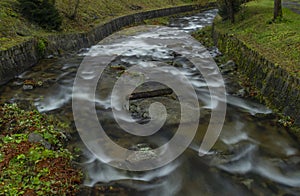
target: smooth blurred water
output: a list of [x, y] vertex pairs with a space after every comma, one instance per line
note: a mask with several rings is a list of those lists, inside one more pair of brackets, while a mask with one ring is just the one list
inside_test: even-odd
[[[300, 163], [299, 144], [290, 137], [285, 128], [279, 126], [271, 110], [253, 100], [234, 95], [243, 87], [238, 86], [236, 78], [233, 74], [229, 73], [223, 75], [227, 87], [231, 89], [227, 96], [228, 109], [224, 126], [220, 136], [210, 153], [202, 157], [198, 156], [199, 147], [209, 122], [211, 111], [215, 106], [209, 97], [208, 86], [219, 85], [215, 83], [206, 84], [202, 76], [189, 61], [182, 56], [173, 53], [165, 47], [153, 47], [148, 43], [141, 42], [139, 38], [158, 39], [162, 36], [175, 36], [174, 29], [188, 32], [210, 25], [217, 11], [211, 10], [196, 15], [172, 20], [170, 25], [173, 29], [169, 31], [165, 28], [161, 31], [157, 31], [157, 27], [141, 27], [139, 32], [135, 39], [127, 40], [123, 43], [117, 43], [110, 37], [99, 44], [90, 48], [87, 53], [83, 53], [69, 57], [42, 60], [38, 65], [20, 75], [15, 79], [0, 88], [0, 102], [17, 102], [23, 105], [34, 105], [39, 111], [53, 114], [74, 124], [71, 103], [73, 83], [77, 70], [85, 55], [95, 55], [99, 53], [107, 55], [119, 55], [110, 65], [137, 65], [145, 67], [159, 67], [161, 72], [168, 72], [176, 77], [176, 72], [170, 72], [171, 63], [175, 66], [179, 65], [178, 70], [190, 80], [196, 90], [201, 108], [201, 117], [197, 134], [189, 148], [177, 159], [164, 167], [152, 171], [138, 172], [123, 171], [112, 167], [102, 162], [86, 149], [79, 138], [69, 145], [82, 147], [85, 156], [81, 164], [85, 169], [87, 177], [83, 183], [87, 186], [92, 186], [109, 184], [128, 188], [128, 192], [124, 191], [123, 195], [227, 195], [300, 195]], [[124, 134], [117, 125], [111, 112], [111, 99], [117, 99], [111, 96], [111, 90], [118, 74], [106, 68], [104, 76], [100, 79], [101, 85], [97, 86], [96, 107], [98, 116], [109, 136], [118, 144], [128, 148], [139, 148], [139, 145], [158, 146], [166, 142], [175, 134], [180, 109], [166, 98], [152, 98], [164, 102], [170, 114], [169, 126], [165, 127], [162, 132], [149, 138], [133, 137], [128, 134]], [[23, 83], [26, 80], [40, 81], [43, 85], [27, 91], [23, 90]], [[86, 71], [82, 77], [87, 80], [94, 78], [96, 74], [91, 71]], [[142, 106], [150, 104], [146, 101], [136, 102]], [[90, 97], [82, 93], [82, 98], [89, 101]], [[127, 117], [117, 116], [125, 121]], [[122, 32], [116, 35], [122, 38]], [[137, 46], [142, 46], [138, 49], [132, 50]], [[204, 50], [202, 56], [208, 55]]]

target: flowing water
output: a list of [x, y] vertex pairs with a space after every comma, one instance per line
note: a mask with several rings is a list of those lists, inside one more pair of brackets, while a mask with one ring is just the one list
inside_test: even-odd
[[[24, 106], [33, 105], [41, 112], [52, 114], [75, 125], [72, 109], [72, 90], [77, 71], [81, 69], [82, 74], [78, 76], [82, 80], [92, 80], [100, 74], [95, 72], [97, 65], [93, 66], [91, 70], [78, 68], [87, 58], [102, 57], [96, 61], [104, 66], [106, 61], [110, 64], [104, 68], [98, 83], [95, 87], [96, 93], [95, 100], [84, 93], [88, 91], [82, 87], [74, 96], [80, 95], [86, 102], [94, 102], [98, 119], [109, 138], [119, 145], [131, 149], [143, 149], [144, 154], [142, 158], [147, 159], [157, 156], [152, 149], [164, 144], [175, 135], [179, 123], [181, 108], [180, 97], [173, 94], [132, 100], [127, 108], [131, 113], [131, 117], [120, 115], [114, 116], [112, 110], [119, 107], [119, 95], [111, 93], [115, 84], [122, 75], [126, 75], [125, 80], [136, 81], [141, 84], [137, 91], [142, 92], [158, 89], [167, 89], [166, 85], [156, 82], [141, 83], [146, 80], [144, 75], [127, 72], [130, 67], [136, 65], [146, 68], [157, 68], [150, 72], [154, 75], [168, 73], [175, 79], [180, 78], [180, 73], [189, 80], [196, 92], [199, 106], [201, 110], [200, 120], [195, 137], [184, 153], [165, 166], [153, 170], [136, 172], [119, 169], [106, 164], [113, 161], [89, 152], [76, 134], [75, 126], [71, 146], [81, 147], [85, 155], [81, 163], [87, 176], [84, 182], [85, 187], [92, 187], [104, 185], [123, 187], [121, 192], [106, 192], [111, 195], [290, 195], [300, 195], [300, 161], [299, 144], [287, 132], [283, 127], [279, 126], [271, 110], [251, 99], [241, 96], [243, 89], [239, 86], [233, 71], [223, 71], [223, 77], [227, 91], [227, 108], [225, 120], [221, 134], [213, 148], [205, 156], [199, 156], [199, 149], [205, 133], [208, 128], [209, 120], [216, 103], [210, 99], [209, 88], [219, 85], [218, 81], [207, 81], [202, 71], [209, 70], [209, 74], [214, 75], [216, 70], [209, 64], [200, 72], [195, 67], [197, 58], [207, 58], [208, 53], [200, 44], [196, 44], [187, 33], [211, 24], [212, 20], [216, 14], [216, 10], [210, 10], [196, 15], [172, 20], [169, 27], [145, 26], [131, 28], [115, 34], [107, 38], [89, 49], [84, 49], [81, 53], [63, 58], [45, 59], [4, 86], [0, 87], [0, 96], [1, 102], [17, 102]], [[165, 125], [156, 133], [150, 137], [133, 136], [123, 131], [116, 121], [120, 119], [127, 122], [137, 122], [141, 125], [147, 125], [152, 117], [148, 108], [152, 102], [159, 102], [165, 105], [168, 114]], [[78, 117], [85, 119], [87, 128], [92, 127], [87, 113]], [[192, 116], [188, 116], [181, 121], [189, 126]], [[81, 194], [100, 195], [92, 189]], [[218, 55], [218, 51], [214, 49], [211, 54]], [[184, 40], [178, 46], [177, 40]], [[131, 159], [129, 154], [128, 161], [136, 161]], [[185, 107], [191, 107], [188, 103]]]

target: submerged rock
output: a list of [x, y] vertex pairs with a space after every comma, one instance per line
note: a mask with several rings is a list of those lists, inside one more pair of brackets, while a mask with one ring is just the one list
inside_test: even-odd
[[135, 151], [133, 152], [131, 152], [127, 157], [126, 161], [133, 164], [145, 161], [152, 159], [153, 159], [158, 156], [157, 155], [153, 149], [147, 144], [143, 143], [144, 144], [139, 144], [135, 145], [130, 149]]
[[209, 162], [210, 165], [213, 165], [218, 167], [227, 171], [232, 169], [233, 170], [237, 169], [238, 170], [244, 160], [251, 162], [251, 158], [253, 153], [257, 150], [257, 145], [247, 141], [244, 141], [237, 144], [230, 146], [222, 151], [215, 152], [215, 153], [211, 155], [206, 157], [206, 158]]

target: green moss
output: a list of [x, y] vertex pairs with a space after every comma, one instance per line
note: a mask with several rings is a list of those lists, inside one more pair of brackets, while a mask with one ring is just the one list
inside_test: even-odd
[[208, 48], [214, 46], [213, 40], [212, 37], [212, 28], [211, 26], [207, 26], [203, 28], [202, 29], [197, 31], [192, 34], [192, 36], [196, 39], [202, 44], [206, 47]]
[[149, 25], [165, 25], [165, 26], [169, 24], [170, 18], [171, 17], [161, 17], [160, 18], [150, 19], [148, 20], [144, 20], [144, 24]]
[[47, 41], [45, 39], [41, 38], [39, 40], [38, 38], [37, 46], [38, 54], [42, 57], [44, 57], [46, 49], [47, 43]]

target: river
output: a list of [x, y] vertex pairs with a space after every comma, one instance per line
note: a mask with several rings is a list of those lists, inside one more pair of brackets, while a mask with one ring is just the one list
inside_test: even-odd
[[[218, 67], [209, 55], [220, 55], [215, 47], [210, 52], [188, 34], [195, 30], [211, 24], [217, 10], [210, 10], [194, 15], [171, 20], [169, 27], [149, 26], [141, 26], [129, 28], [116, 33], [88, 49], [82, 49], [79, 53], [59, 58], [50, 58], [42, 60], [39, 64], [24, 72], [4, 86], [0, 87], [0, 102], [16, 102], [28, 108], [35, 107], [41, 112], [52, 114], [74, 126], [70, 147], [80, 147], [84, 155], [80, 163], [84, 170], [86, 177], [82, 194], [99, 195], [105, 193], [96, 187], [116, 187], [121, 190], [108, 189], [104, 192], [109, 195], [268, 195], [300, 195], [300, 161], [299, 144], [287, 133], [286, 129], [278, 124], [278, 120], [270, 109], [249, 97], [243, 96], [244, 90], [238, 83], [233, 62]], [[182, 123], [184, 131], [173, 148], [180, 149], [165, 151], [172, 154], [170, 160], [156, 167], [157, 162], [147, 162], [163, 156], [164, 151], [155, 151], [159, 146], [163, 146], [178, 135], [177, 129]], [[204, 155], [199, 150], [205, 139], [205, 135], [211, 124], [215, 132], [222, 125], [222, 131], [216, 142]], [[120, 96], [133, 86], [122, 84], [134, 81], [135, 93], [160, 91], [164, 94], [126, 100], [128, 105], [122, 105], [124, 100]], [[132, 150], [130, 155], [106, 146], [110, 143], [99, 137], [90, 143], [97, 132], [99, 122], [109, 139], [119, 146]], [[152, 135], [147, 133], [153, 118], [157, 118], [157, 122], [165, 118], [160, 129]], [[226, 87], [225, 98], [218, 98], [218, 93], [212, 96], [214, 89]], [[152, 104], [159, 102], [166, 107], [151, 113]], [[209, 121], [214, 115], [218, 116], [219, 123]], [[129, 116], [120, 112], [123, 107], [129, 111]], [[130, 70], [134, 66], [141, 67], [147, 72], [143, 72], [138, 69]], [[93, 122], [92, 114], [96, 115], [97, 123]], [[123, 131], [123, 125], [129, 127], [128, 131]], [[134, 132], [135, 127], [139, 127], [140, 132]], [[148, 77], [154, 79], [159, 81], [148, 81]], [[185, 86], [185, 79], [189, 81], [189, 85]], [[169, 114], [159, 116], [159, 112]], [[196, 132], [189, 133], [194, 127]], [[142, 160], [144, 166], [138, 166]], [[115, 87], [120, 80], [120, 87]], [[196, 102], [189, 101], [196, 97]], [[133, 151], [142, 152], [135, 155]], [[221, 117], [224, 112], [224, 123]], [[119, 160], [125, 157], [125, 162]], [[34, 80], [36, 85], [30, 83]], [[109, 153], [96, 151], [109, 151]], [[167, 90], [172, 88], [173, 92]]]

